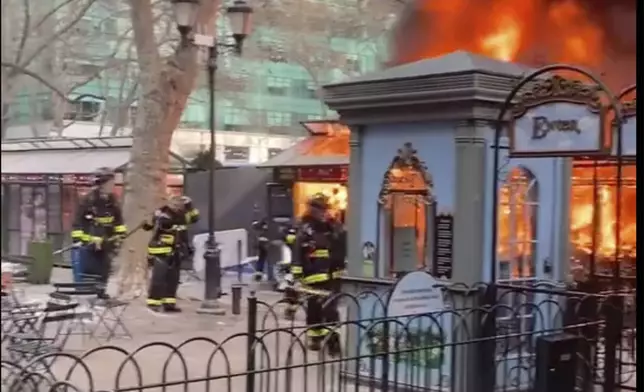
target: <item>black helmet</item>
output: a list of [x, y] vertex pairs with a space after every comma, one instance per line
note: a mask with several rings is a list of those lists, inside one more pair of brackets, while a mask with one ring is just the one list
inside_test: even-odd
[[316, 208], [325, 209], [329, 208], [329, 201], [327, 196], [322, 193], [316, 193], [310, 198], [308, 202], [309, 206]]
[[93, 180], [93, 184], [98, 186], [102, 185], [111, 180], [115, 178], [115, 173], [113, 169], [106, 167], [101, 167], [95, 171]]

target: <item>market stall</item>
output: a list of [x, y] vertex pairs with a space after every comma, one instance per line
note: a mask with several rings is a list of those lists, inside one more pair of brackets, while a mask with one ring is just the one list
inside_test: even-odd
[[[76, 139], [27, 139], [2, 142], [2, 250], [4, 254], [26, 255], [29, 242], [36, 240], [51, 240], [55, 249], [64, 246], [68, 241], [67, 235], [73, 222], [75, 209], [79, 199], [91, 188], [92, 173], [100, 167], [113, 167], [118, 169], [115, 191], [120, 197], [124, 186], [125, 169], [129, 160], [132, 137], [112, 137], [108, 138]], [[183, 172], [189, 165], [184, 159], [171, 152], [171, 170], [167, 176], [168, 193], [181, 194], [183, 186]]]
[[349, 128], [336, 121], [314, 121], [301, 124], [311, 133], [309, 137], [265, 162], [259, 166], [273, 169], [273, 182], [268, 184], [268, 215], [272, 217], [295, 218], [300, 217], [306, 209], [306, 203], [309, 197], [319, 192], [328, 196], [331, 206], [331, 212], [339, 219], [344, 221], [348, 200], [348, 190], [347, 186], [349, 157]]

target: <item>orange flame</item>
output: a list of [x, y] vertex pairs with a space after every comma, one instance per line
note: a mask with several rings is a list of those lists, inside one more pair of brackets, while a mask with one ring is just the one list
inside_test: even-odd
[[[615, 235], [617, 224], [615, 203], [617, 195], [615, 184], [616, 168], [612, 166], [598, 168], [597, 173], [598, 182], [597, 197], [597, 211], [595, 215], [592, 180], [593, 176], [593, 168], [586, 166], [576, 166], [573, 170], [573, 184], [571, 198], [571, 217], [570, 234], [571, 242], [577, 251], [587, 254], [592, 253], [594, 245], [596, 254], [608, 260], [614, 257], [617, 247]], [[623, 167], [622, 204], [620, 242], [620, 257], [636, 257], [636, 189], [634, 185], [636, 167], [632, 166]], [[596, 231], [596, 241], [593, 245], [593, 231]], [[593, 230], [595, 222], [598, 226]]]
[[448, 1], [418, 1], [418, 10], [401, 29], [394, 57], [399, 64], [437, 56], [460, 49], [484, 55], [504, 61], [523, 61], [531, 64], [539, 57], [547, 58], [551, 62], [569, 62], [591, 66], [599, 64], [604, 42], [603, 30], [589, 17], [588, 12], [577, 0], [565, 0], [554, 2], [543, 0], [452, 0]]

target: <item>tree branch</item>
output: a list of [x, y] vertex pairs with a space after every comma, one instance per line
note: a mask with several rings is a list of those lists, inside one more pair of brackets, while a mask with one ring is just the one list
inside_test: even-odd
[[8, 62], [2, 61], [0, 64], [2, 67], [10, 69], [17, 74], [22, 74], [31, 78], [40, 83], [48, 88], [54, 93], [66, 101], [71, 103], [74, 102], [78, 102], [80, 97], [86, 97], [93, 98], [101, 100], [105, 100], [105, 97], [100, 96], [92, 94], [82, 94], [81, 96], [74, 99], [70, 99], [66, 96], [72, 91], [65, 93], [37, 73], [30, 70], [24, 67]]
[[75, 25], [80, 21], [89, 9], [97, 0], [88, 0], [84, 7], [81, 8], [76, 16], [62, 28], [56, 32], [33, 52], [32, 51], [31, 55], [23, 62], [19, 64], [23, 67], [28, 67], [33, 60], [40, 55], [41, 52], [52, 45], [58, 38], [65, 34]]

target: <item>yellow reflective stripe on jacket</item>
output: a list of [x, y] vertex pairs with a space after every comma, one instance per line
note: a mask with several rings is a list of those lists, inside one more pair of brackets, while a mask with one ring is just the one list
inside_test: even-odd
[[94, 217], [94, 221], [101, 224], [108, 224], [113, 222], [114, 221], [114, 217], [110, 216], [111, 217]]
[[159, 236], [160, 243], [172, 245], [175, 241], [175, 237], [174, 235], [164, 234]]
[[328, 258], [330, 257], [330, 253], [328, 249], [319, 249], [310, 253], [311, 258], [312, 257], [321, 258]]
[[164, 303], [160, 300], [154, 299], [147, 299], [146, 302], [147, 305], [156, 306], [162, 305]]
[[291, 266], [291, 273], [296, 274], [302, 274], [303, 272], [303, 268], [300, 266]]
[[171, 247], [148, 247], [148, 254], [153, 255], [163, 255], [172, 253], [173, 248]]
[[80, 237], [81, 241], [85, 242], [89, 242], [91, 238], [92, 237], [88, 234], [82, 233], [84, 234]]
[[327, 297], [331, 295], [330, 291], [315, 289], [308, 286], [301, 286], [296, 289], [299, 293], [306, 294], [314, 295], [316, 296]]
[[329, 274], [325, 273], [321, 273], [317, 274], [314, 274], [304, 277], [301, 279], [302, 283], [308, 284], [324, 282], [329, 280]]
[[176, 298], [172, 298], [168, 297], [169, 298], [163, 298], [161, 301], [165, 304], [176, 304], [177, 301]]
[[292, 234], [288, 234], [285, 239], [288, 244], [294, 243], [296, 239], [296, 235]]
[[329, 329], [325, 328], [319, 328], [321, 329], [313, 328], [315, 329], [311, 329], [307, 330], [306, 335], [309, 337], [323, 337], [327, 336], [330, 332]]
[[74, 230], [72, 231], [71, 232], [71, 237], [75, 239], [80, 239], [85, 235], [83, 230]]
[[114, 227], [114, 232], [117, 233], [125, 233], [127, 231], [127, 227], [124, 225], [118, 225]]
[[346, 272], [345, 270], [340, 270], [332, 272], [332, 278], [338, 278], [344, 276]]
[[89, 236], [88, 234], [88, 238], [87, 240], [92, 242], [94, 243], [101, 244], [103, 241], [103, 237], [93, 236]]

